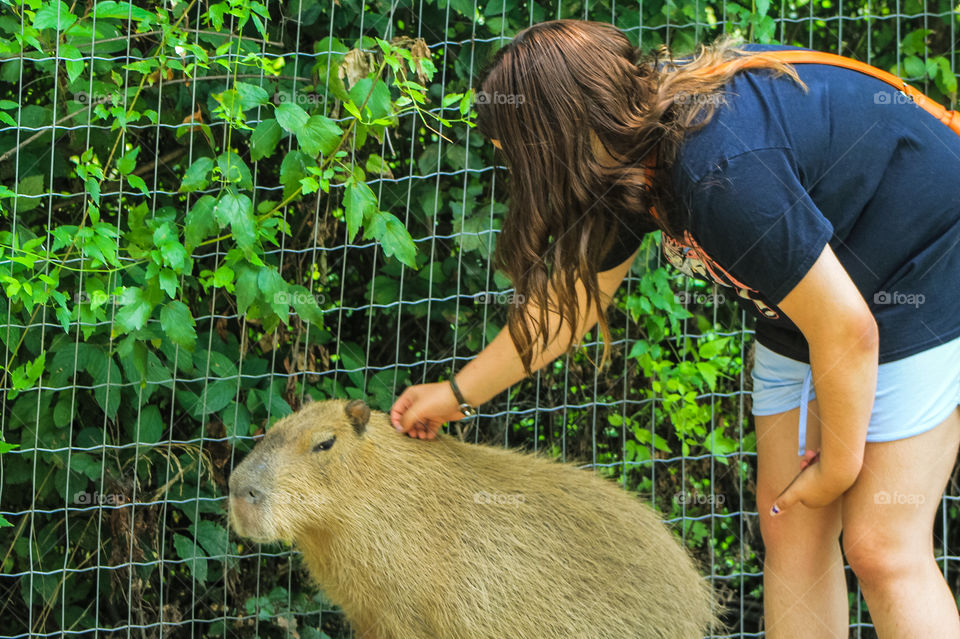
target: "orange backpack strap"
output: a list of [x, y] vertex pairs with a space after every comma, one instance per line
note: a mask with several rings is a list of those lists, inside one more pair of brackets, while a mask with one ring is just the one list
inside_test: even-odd
[[854, 70], [874, 77], [891, 85], [908, 97], [918, 106], [926, 110], [960, 136], [960, 112], [949, 110], [908, 84], [902, 79], [892, 74], [857, 60], [831, 53], [803, 50], [780, 50], [778, 51], [767, 51], [750, 56], [750, 59], [755, 59], [757, 63], [747, 63], [745, 67], [757, 66], [760, 61], [772, 58], [789, 64], [812, 63], [838, 66]]

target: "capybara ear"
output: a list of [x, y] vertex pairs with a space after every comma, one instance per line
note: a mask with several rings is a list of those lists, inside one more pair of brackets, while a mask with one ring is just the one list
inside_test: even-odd
[[363, 434], [370, 417], [370, 409], [363, 400], [351, 400], [345, 407], [345, 413], [350, 420], [356, 433], [358, 436]]

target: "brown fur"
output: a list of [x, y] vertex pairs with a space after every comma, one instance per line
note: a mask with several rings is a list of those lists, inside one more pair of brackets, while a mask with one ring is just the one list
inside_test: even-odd
[[[239, 535], [261, 541], [289, 540], [302, 550], [307, 567], [327, 596], [342, 609], [361, 639], [563, 639], [700, 638], [714, 623], [712, 593], [688, 555], [651, 508], [613, 483], [571, 465], [490, 446], [466, 444], [444, 434], [432, 441], [420, 441], [395, 433], [385, 413], [370, 412], [363, 402], [334, 400], [310, 404], [276, 424], [230, 477], [230, 520]], [[336, 438], [328, 450], [315, 450], [317, 444]]]

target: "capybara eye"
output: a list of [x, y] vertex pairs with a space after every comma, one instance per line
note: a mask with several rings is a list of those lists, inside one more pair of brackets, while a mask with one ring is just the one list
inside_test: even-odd
[[318, 452], [329, 450], [333, 445], [336, 439], [335, 435], [329, 439], [319, 443], [314, 446], [313, 451]]

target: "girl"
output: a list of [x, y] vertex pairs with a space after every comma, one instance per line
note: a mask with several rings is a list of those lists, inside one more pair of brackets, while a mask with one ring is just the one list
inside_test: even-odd
[[747, 59], [766, 48], [717, 42], [683, 63], [646, 58], [613, 25], [560, 19], [529, 27], [498, 52], [484, 76], [477, 102], [478, 127], [501, 152], [511, 172], [509, 210], [497, 242], [497, 264], [509, 275], [524, 306], [511, 308], [507, 327], [450, 381], [408, 387], [390, 411], [396, 429], [429, 440], [444, 422], [458, 419], [566, 351], [595, 323], [609, 336], [604, 310], [628, 271], [644, 233], [661, 229], [664, 256], [679, 269], [735, 289], [739, 301], [758, 317], [752, 391], [758, 450], [757, 500], [765, 552], [763, 593], [768, 637], [847, 637], [848, 608], [843, 555], [856, 574], [880, 637], [960, 637], [956, 603], [933, 557], [933, 520], [960, 442], [960, 137], [881, 80], [840, 67]]

